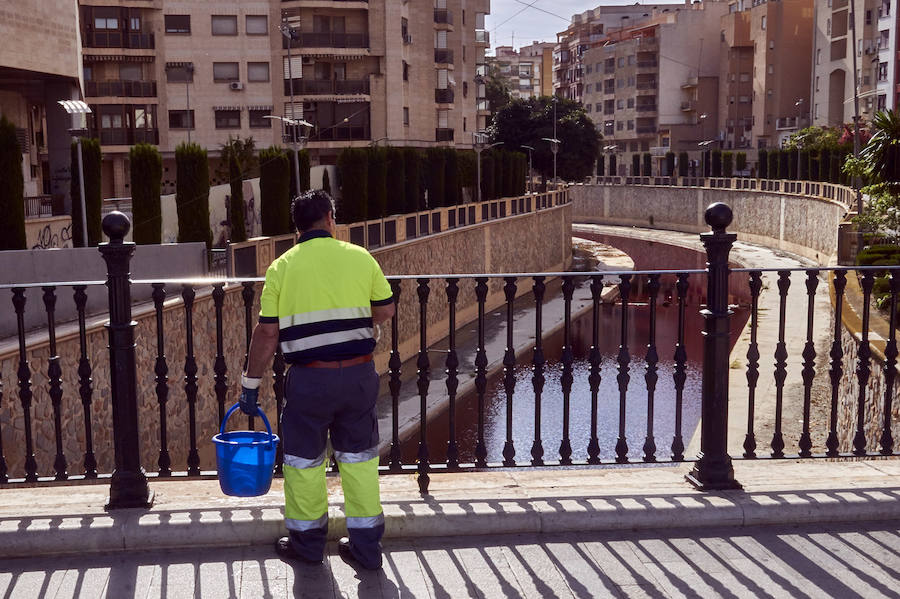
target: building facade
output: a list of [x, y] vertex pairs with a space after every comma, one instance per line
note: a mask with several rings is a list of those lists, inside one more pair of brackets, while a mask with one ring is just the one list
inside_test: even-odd
[[[333, 164], [341, 148], [379, 143], [402, 146], [471, 145], [472, 133], [485, 127], [486, 110], [478, 110], [485, 91], [475, 78], [482, 69], [488, 38], [483, 24], [490, 0], [434, 0], [433, 4], [376, 0], [229, 0], [206, 4], [185, 0], [80, 0], [85, 96], [93, 111], [90, 120], [91, 135], [100, 138], [104, 156], [103, 197], [130, 196], [127, 156], [130, 146], [141, 141], [158, 145], [164, 157], [164, 191], [175, 190], [174, 151], [179, 143], [191, 141], [207, 149], [214, 162], [228, 137], [253, 137], [257, 147], [292, 144], [296, 136], [309, 150], [314, 164]], [[313, 127], [293, 127], [269, 116], [303, 119]]]
[[530, 45], [522, 47], [517, 51], [511, 46], [497, 46], [494, 50], [494, 56], [487, 59], [487, 63], [494, 68], [494, 72], [506, 85], [512, 98], [521, 98], [538, 97], [544, 95], [552, 95], [552, 54], [555, 43], [550, 42], [534, 42]]

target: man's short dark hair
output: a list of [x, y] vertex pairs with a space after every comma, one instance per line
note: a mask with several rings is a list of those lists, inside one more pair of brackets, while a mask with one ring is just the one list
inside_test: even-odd
[[301, 194], [293, 200], [291, 210], [293, 222], [298, 231], [307, 231], [316, 223], [323, 219], [330, 212], [334, 213], [335, 209], [334, 201], [328, 193], [322, 190], [311, 190]]

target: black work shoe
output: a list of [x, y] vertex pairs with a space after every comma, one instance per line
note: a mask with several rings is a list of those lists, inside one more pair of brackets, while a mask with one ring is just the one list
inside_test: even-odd
[[354, 566], [359, 566], [368, 570], [378, 570], [382, 568], [381, 560], [381, 556], [379, 555], [377, 564], [364, 564], [354, 555], [351, 547], [351, 543], [348, 537], [341, 537], [338, 542], [338, 553], [344, 562]]
[[299, 555], [295, 550], [292, 545], [289, 537], [281, 537], [276, 541], [275, 548], [277, 555], [284, 560], [289, 561], [297, 561], [303, 563], [315, 565], [322, 565], [322, 558], [317, 559], [310, 559], [304, 556]]

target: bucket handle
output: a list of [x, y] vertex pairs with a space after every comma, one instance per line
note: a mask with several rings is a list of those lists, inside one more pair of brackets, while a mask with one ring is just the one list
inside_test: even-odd
[[[269, 421], [263, 411], [257, 405], [257, 413], [262, 419], [266, 427], [267, 432], [269, 436], [269, 445], [271, 446], [273, 440], [273, 436]], [[239, 403], [235, 403], [226, 413], [220, 427], [220, 434], [224, 434], [227, 421], [234, 412], [239, 409], [240, 405]]]

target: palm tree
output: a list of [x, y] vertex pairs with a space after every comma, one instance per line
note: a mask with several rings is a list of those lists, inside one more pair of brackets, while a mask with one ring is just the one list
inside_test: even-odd
[[860, 153], [860, 157], [865, 164], [869, 175], [876, 181], [886, 183], [891, 189], [900, 186], [900, 115], [896, 110], [878, 111], [874, 117], [872, 122], [874, 133]]

